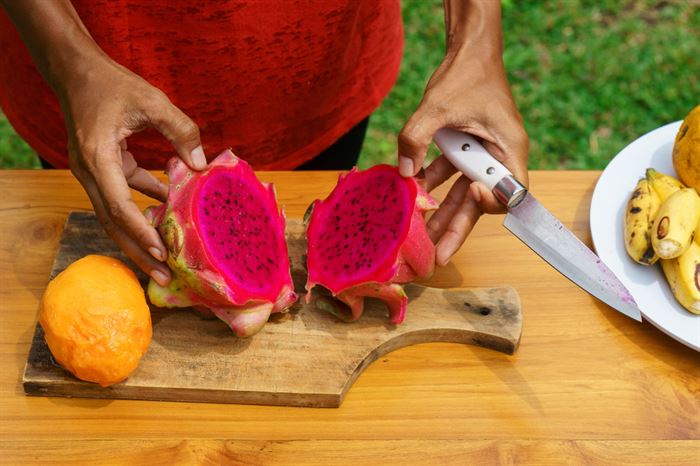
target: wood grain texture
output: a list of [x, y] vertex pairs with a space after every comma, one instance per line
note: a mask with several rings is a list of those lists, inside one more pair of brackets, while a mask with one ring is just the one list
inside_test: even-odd
[[46, 465], [48, 458], [53, 463], [67, 466], [100, 465], [234, 465], [284, 465], [307, 466], [383, 464], [433, 466], [476, 464], [480, 465], [555, 466], [567, 465], [652, 466], [668, 465], [679, 466], [696, 466], [700, 441], [560, 441], [424, 440], [310, 441], [247, 441], [216, 439], [207, 440], [178, 439], [161, 441], [145, 440], [124, 441], [118, 440], [90, 440], [68, 449], [61, 442], [50, 440], [37, 443], [28, 441], [0, 442], [0, 449], [7, 452], [15, 462], [6, 462], [0, 457], [0, 464]]
[[[408, 345], [431, 342], [451, 342], [473, 344], [513, 354], [518, 345], [522, 328], [522, 315], [517, 294], [513, 288], [443, 289], [412, 285], [405, 288], [410, 300], [406, 320], [399, 326], [389, 324], [386, 307], [376, 300], [369, 300], [362, 318], [356, 322], [344, 323], [328, 313], [316, 309], [313, 303], [320, 290], [315, 288], [311, 304], [306, 304], [304, 258], [306, 244], [301, 221], [293, 218], [287, 222], [288, 247], [295, 288], [301, 299], [285, 314], [275, 314], [261, 332], [251, 338], [243, 339], [233, 336], [225, 323], [217, 319], [203, 319], [191, 310], [152, 309], [153, 339], [137, 370], [124, 382], [105, 388], [78, 380], [55, 363], [47, 346], [41, 326], [37, 324], [23, 377], [24, 390], [28, 395], [259, 404], [290, 406], [339, 407], [353, 382], [368, 365], [389, 352]], [[127, 262], [145, 288], [149, 278], [133, 264], [108, 237], [93, 213], [73, 212], [68, 216], [50, 276], [54, 277], [75, 261], [89, 254], [109, 255]]]
[[[697, 464], [700, 433], [700, 359], [697, 353], [663, 334], [650, 324], [634, 322], [595, 300], [557, 273], [502, 228], [500, 216], [484, 216], [449, 266], [438, 270], [428, 285], [439, 287], [494, 287], [506, 284], [518, 290], [524, 315], [522, 339], [517, 353], [511, 356], [475, 346], [450, 343], [421, 344], [400, 349], [374, 361], [358, 378], [339, 409], [328, 410], [266, 406], [34, 397], [23, 395], [22, 373], [35, 328], [39, 298], [44, 291], [68, 211], [90, 209], [88, 198], [67, 171], [0, 171], [0, 334], [0, 459], [14, 465], [28, 458], [61, 458], [62, 463], [108, 462], [120, 450], [131, 464], [167, 446], [220, 451], [223, 440], [259, 449], [272, 444], [280, 463], [313, 462], [315, 457], [341, 462], [347, 457], [359, 464], [377, 464], [377, 459], [401, 457], [403, 462], [426, 459], [432, 453], [445, 464], [498, 464], [500, 457], [493, 453], [480, 457], [473, 450], [517, 451], [532, 464], [562, 463], [623, 464], [626, 457], [641, 464]], [[588, 218], [590, 197], [600, 172], [533, 172], [530, 179], [534, 195], [583, 241], [590, 245]], [[300, 218], [312, 199], [328, 195], [338, 176], [333, 173], [262, 172], [260, 178], [274, 183], [288, 218]], [[141, 208], [149, 204], [145, 197], [135, 196]], [[446, 195], [447, 186], [437, 189], [437, 198]], [[395, 441], [406, 442], [393, 449], [388, 445]]]

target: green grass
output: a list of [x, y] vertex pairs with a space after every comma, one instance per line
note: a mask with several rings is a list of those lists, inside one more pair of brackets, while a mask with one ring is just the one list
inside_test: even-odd
[[2, 112], [0, 110], [0, 168], [40, 168], [40, 164], [35, 152], [27, 145], [25, 141], [16, 134]]
[[[583, 0], [512, 0], [503, 2], [504, 56], [509, 80], [531, 141], [529, 167], [535, 169], [602, 169], [613, 156], [633, 139], [663, 124], [683, 118], [700, 100], [700, 52], [700, 9], [694, 0], [661, 1]], [[404, 57], [398, 83], [379, 109], [372, 117], [360, 165], [366, 167], [379, 162], [395, 162], [396, 135], [420, 101], [423, 88], [444, 53], [444, 31], [441, 0], [403, 0], [406, 40]]]
[[[697, 51], [700, 40], [700, 11], [695, 0], [528, 0], [503, 0], [503, 25], [505, 41], [505, 59], [509, 79], [531, 140], [530, 167], [534, 169], [601, 169], [625, 145], [642, 134], [666, 123], [683, 118], [688, 111], [700, 102], [700, 56]], [[373, 114], [359, 165], [365, 167], [382, 162], [395, 163], [396, 135], [419, 103], [425, 84], [445, 53], [442, 0], [402, 0], [406, 39], [404, 57], [398, 82], [380, 108]], [[0, 113], [0, 167], [38, 167], [35, 155], [15, 133]]]

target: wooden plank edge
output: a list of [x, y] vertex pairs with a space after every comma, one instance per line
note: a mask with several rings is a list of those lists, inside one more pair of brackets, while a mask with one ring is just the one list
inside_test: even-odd
[[76, 379], [58, 383], [54, 380], [23, 380], [23, 387], [25, 394], [29, 396], [106, 399], [110, 400], [121, 399], [129, 400], [185, 402], [258, 405], [294, 407], [332, 408], [338, 408], [342, 402], [341, 394], [331, 393], [302, 393], [270, 392], [194, 389], [171, 387], [120, 386], [119, 384], [109, 387], [103, 387]]

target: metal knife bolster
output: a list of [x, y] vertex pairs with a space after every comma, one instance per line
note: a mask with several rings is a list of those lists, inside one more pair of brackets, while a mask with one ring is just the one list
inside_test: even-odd
[[528, 191], [527, 188], [518, 181], [511, 175], [507, 175], [497, 182], [492, 191], [495, 197], [504, 205], [510, 209], [518, 205], [525, 197]]

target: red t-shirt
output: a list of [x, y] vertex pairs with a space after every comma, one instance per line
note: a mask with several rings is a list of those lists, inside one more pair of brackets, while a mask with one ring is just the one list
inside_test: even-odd
[[[171, 100], [199, 125], [206, 154], [210, 157], [229, 147], [257, 169], [291, 169], [314, 157], [372, 112], [394, 84], [400, 64], [403, 42], [399, 0], [222, 0], [215, 2], [194, 2], [187, 0], [72, 0], [76, 10], [98, 45], [111, 57], [165, 92]], [[0, 8], [0, 106], [15, 129], [42, 157], [57, 167], [67, 167], [67, 143], [65, 127], [56, 97], [40, 76], [18, 34], [4, 12]], [[176, 154], [168, 142], [152, 129], [129, 137], [129, 146], [140, 165], [149, 168], [163, 168], [166, 160]]]

